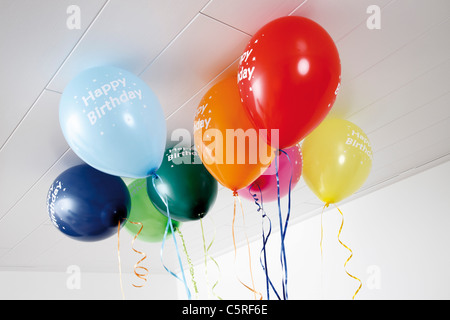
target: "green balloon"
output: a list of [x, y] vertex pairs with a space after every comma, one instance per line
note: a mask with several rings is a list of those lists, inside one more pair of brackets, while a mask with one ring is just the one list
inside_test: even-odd
[[154, 179], [155, 187], [153, 183], [154, 176], [147, 177], [147, 190], [149, 198], [158, 210], [162, 213], [167, 216], [166, 206], [162, 200], [159, 194], [167, 199], [171, 219], [179, 221], [188, 221], [197, 220], [205, 216], [213, 205], [216, 199], [218, 190], [218, 185], [215, 179], [204, 166], [194, 148], [177, 147], [166, 149], [162, 163], [156, 173], [160, 178]]
[[[124, 226], [127, 231], [134, 235], [136, 235], [142, 227], [143, 227], [136, 239], [147, 242], [159, 242], [163, 240], [164, 234], [167, 226], [168, 218], [162, 214], [160, 212], [152, 203], [148, 197], [146, 182], [146, 178], [142, 179], [136, 179], [127, 186], [131, 197], [131, 211], [128, 219]], [[179, 222], [172, 220], [174, 230], [180, 226]], [[168, 229], [168, 235], [172, 234], [170, 226]], [[131, 223], [133, 222], [142, 224], [143, 225]]]

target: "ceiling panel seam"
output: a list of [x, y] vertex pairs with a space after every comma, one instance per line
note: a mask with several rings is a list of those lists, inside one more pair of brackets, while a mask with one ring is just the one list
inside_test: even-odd
[[204, 9], [205, 11], [205, 7], [206, 9], [210, 4], [210, 3], [214, 1], [215, 0], [210, 0], [199, 10], [199, 14], [201, 11], [202, 13]]
[[[361, 22], [356, 25], [343, 35], [339, 38], [335, 40], [336, 44], [338, 43], [349, 35], [353, 33], [356, 29], [360, 27], [361, 25], [366, 23], [366, 18], [364, 18]], [[382, 13], [383, 9], [384, 10], [393, 3], [394, 3], [398, 0], [392, 0], [390, 1], [384, 5], [380, 6], [380, 12]]]
[[[384, 123], [382, 126], [375, 129], [367, 132], [367, 135], [369, 135], [395, 122], [412, 113], [437, 101], [446, 96], [450, 93], [450, 88], [449, 90], [437, 96], [432, 98], [428, 101], [424, 103], [413, 109], [411, 109], [404, 113], [400, 116], [394, 119], [389, 120], [389, 121]], [[442, 121], [443, 121], [450, 117], [446, 117], [448, 118], [441, 119], [440, 121], [436, 122], [429, 126], [422, 129], [422, 130], [426, 130]], [[398, 142], [394, 142], [393, 144], [387, 145], [380, 149], [375, 149], [373, 150], [377, 152], [394, 144]], [[421, 132], [419, 131], [414, 131], [417, 132]]]
[[207, 14], [203, 12], [200, 12], [198, 13], [206, 17], [224, 25], [235, 30], [244, 34], [250, 37], [252, 37], [252, 35], [236, 27], [226, 23], [218, 19]]
[[[413, 134], [414, 135], [416, 135], [429, 130], [431, 128], [439, 125], [443, 122], [447, 121], [450, 117], [450, 116], [444, 118], [439, 120], [428, 126], [419, 130], [415, 130]], [[395, 145], [410, 138], [411, 138], [411, 136], [407, 136], [390, 144], [386, 145], [379, 149], [375, 150], [377, 153], [384, 150], [388, 148], [391, 148]], [[444, 96], [448, 94], [448, 91], [446, 94], [444, 94], [439, 97], [435, 99], [432, 100], [435, 101]], [[392, 121], [386, 124], [387, 125], [392, 122]], [[423, 106], [430, 104], [428, 103]], [[381, 127], [382, 128], [385, 126]]]
[[435, 24], [433, 24], [429, 27], [423, 30], [419, 33], [413, 38], [399, 47], [392, 51], [390, 53], [383, 57], [378, 61], [356, 75], [352, 78], [347, 81], [353, 81], [359, 77], [366, 72], [375, 67], [379, 64], [381, 63], [403, 49], [416, 41], [421, 38], [426, 36], [431, 33], [431, 32], [434, 28], [438, 27], [443, 24], [447, 23], [450, 19], [450, 17], [448, 17]]
[[[35, 261], [39, 259], [42, 255], [44, 255], [48, 252], [49, 252], [64, 240], [63, 238], [60, 238], [46, 248], [41, 252], [33, 257], [29, 260], [30, 264], [35, 264]], [[30, 233], [30, 234], [42, 226], [42, 223], [41, 225]], [[25, 240], [24, 238], [23, 240]]]
[[308, 2], [308, 0], [304, 0], [303, 2], [291, 11], [288, 15], [289, 16], [290, 16], [295, 12], [307, 2]]
[[[402, 158], [392, 161], [382, 165], [375, 168], [371, 171], [370, 176], [374, 176], [395, 164], [401, 162], [403, 159], [413, 157], [414, 155], [413, 153], [402, 157]], [[438, 164], [440, 160], [444, 159], [448, 156], [450, 155], [450, 152], [446, 151], [445, 153], [434, 157], [433, 159], [429, 160], [424, 160], [427, 162], [423, 162], [415, 166], [415, 168], [417, 168], [430, 164], [437, 163], [434, 165]], [[402, 174], [406, 171], [411, 169], [411, 167], [410, 167], [399, 173], [396, 173], [396, 176], [391, 177], [394, 178], [397, 176]], [[433, 145], [438, 145], [443, 142], [439, 142]], [[406, 138], [402, 140], [406, 140], [408, 138]], [[425, 146], [428, 147], [430, 146]]]
[[172, 45], [184, 32], [196, 19], [199, 16], [200, 12], [199, 12], [180, 30], [175, 36], [149, 63], [145, 66], [141, 72], [136, 75], [140, 76], [147, 71], [147, 69]]
[[170, 114], [167, 116], [166, 120], [167, 120], [174, 115], [179, 111], [186, 105], [201, 92], [206, 89], [208, 88], [219, 78], [234, 64], [238, 61], [240, 57], [237, 57], [234, 61], [220, 72], [219, 72], [217, 76], [216, 76], [210, 81], [206, 84], [194, 94], [185, 102], [179, 107]]
[[[8, 137], [4, 143], [0, 148], [0, 153], [2, 150], [14, 134], [17, 129], [21, 124], [33, 108], [39, 99], [45, 91], [49, 85], [61, 69], [72, 54], [87, 33], [90, 29], [94, 23], [103, 11], [104, 9], [111, 0], [107, 0], [105, 4], [104, 4], [96, 15], [89, 24], [88, 26], [69, 53], [64, 59], [53, 75], [44, 87], [38, 96], [28, 109], [25, 114], [17, 124]], [[51, 90], [53, 93], [57, 91]], [[62, 92], [57, 92], [60, 93]]]
[[[450, 152], [440, 156], [433, 159], [420, 164], [412, 168], [407, 169], [393, 176], [388, 177], [383, 179], [368, 186], [362, 188], [351, 197], [350, 196], [348, 201], [354, 200], [353, 196], [354, 197], [361, 196], [366, 194], [371, 193], [381, 188], [386, 185], [390, 185], [396, 182], [400, 181], [409, 177], [413, 172], [418, 173], [427, 169], [427, 168], [436, 166], [444, 162], [449, 161], [450, 157]], [[411, 173], [407, 176], [406, 173]]]
[[105, 4], [101, 7], [99, 11], [89, 24], [86, 29], [80, 37], [76, 43], [70, 51], [56, 71], [46, 85], [45, 88], [46, 90], [49, 85], [52, 82], [59, 72], [61, 70], [72, 55], [83, 40], [92, 27], [98, 19], [111, 0], [107, 0]]
[[4, 149], [11, 139], [16, 131], [20, 126], [36, 104], [39, 100], [46, 90], [45, 87], [39, 94], [38, 96], [31, 105], [21, 119], [14, 128], [3, 144], [0, 148], [0, 152]]
[[[165, 46], [157, 56], [148, 63], [138, 75], [139, 76], [146, 72], [146, 71], [164, 52], [170, 48], [170, 47], [184, 32], [198, 17], [200, 15], [209, 18], [214, 21], [222, 24], [226, 26], [244, 34], [250, 37], [251, 37], [251, 35], [233, 26], [227, 24], [202, 12], [201, 11], [209, 4], [206, 4], [187, 24], [169, 43]], [[168, 116], [169, 117], [181, 108], [181, 107]], [[189, 100], [197, 94], [198, 92], [192, 96]]]
[[[397, 91], [407, 87], [409, 85], [413, 83], [422, 77], [436, 70], [441, 68], [445, 64], [449, 63], [450, 59], [448, 59], [444, 61], [431, 68], [411, 79], [405, 83], [397, 87], [393, 90], [378, 98], [372, 102], [362, 107], [354, 112], [349, 114], [347, 117], [348, 118], [352, 117], [363, 111], [365, 109], [382, 100], [391, 95]], [[376, 130], [380, 128], [372, 130], [372, 132]], [[443, 94], [447, 94], [449, 92], [447, 92]], [[410, 110], [412, 111], [416, 110], [414, 109], [415, 110]]]
[[17, 206], [24, 197], [26, 197], [29, 192], [47, 175], [58, 163], [61, 159], [65, 157], [65, 155], [72, 149], [68, 148], [43, 174], [36, 180], [20, 198], [0, 217], [0, 222]]

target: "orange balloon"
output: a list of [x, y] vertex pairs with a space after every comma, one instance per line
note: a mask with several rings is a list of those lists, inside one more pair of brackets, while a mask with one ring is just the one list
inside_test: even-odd
[[249, 185], [261, 175], [270, 164], [274, 156], [274, 149], [268, 145], [264, 139], [265, 132], [258, 132], [249, 119], [242, 105], [237, 82], [237, 76], [233, 75], [219, 82], [209, 89], [200, 102], [196, 112], [194, 123], [194, 139], [196, 148], [203, 163], [207, 169], [215, 178], [220, 183], [234, 192]]

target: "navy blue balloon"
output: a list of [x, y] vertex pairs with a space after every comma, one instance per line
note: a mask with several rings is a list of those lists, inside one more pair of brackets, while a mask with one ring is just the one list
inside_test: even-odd
[[97, 170], [87, 164], [83, 164], [67, 169], [56, 178], [49, 189], [47, 197], [47, 209], [53, 225], [66, 235], [74, 239], [82, 241], [99, 241], [107, 238], [117, 233], [119, 222], [124, 225], [131, 209], [131, 201], [128, 188], [121, 178]]

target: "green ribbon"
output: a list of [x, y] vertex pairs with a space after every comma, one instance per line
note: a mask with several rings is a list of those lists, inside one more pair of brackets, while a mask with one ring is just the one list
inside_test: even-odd
[[[209, 254], [209, 251], [211, 247], [215, 240], [216, 232], [215, 224], [214, 227], [214, 235], [211, 241], [207, 247], [206, 243], [205, 236], [202, 219], [200, 219], [200, 222], [202, 234], [203, 244], [205, 259], [205, 275], [207, 283], [208, 287], [209, 286], [208, 275], [207, 270], [208, 258], [215, 264], [219, 272], [219, 277], [220, 279], [220, 269], [219, 265], [215, 259]], [[212, 285], [211, 291], [214, 296], [220, 300], [224, 300], [214, 292], [215, 289], [219, 282], [219, 279]], [[210, 218], [213, 223], [214, 224], [213, 220]]]
[[194, 268], [191, 260], [187, 251], [187, 249], [185, 241], [181, 231], [180, 228], [176, 228], [176, 231], [179, 235], [182, 242], [183, 250], [186, 256], [187, 261], [189, 266], [190, 276], [191, 274], [191, 280], [193, 284], [194, 289], [196, 296], [197, 299], [198, 297], [198, 291], [197, 284], [195, 280], [194, 272]]

